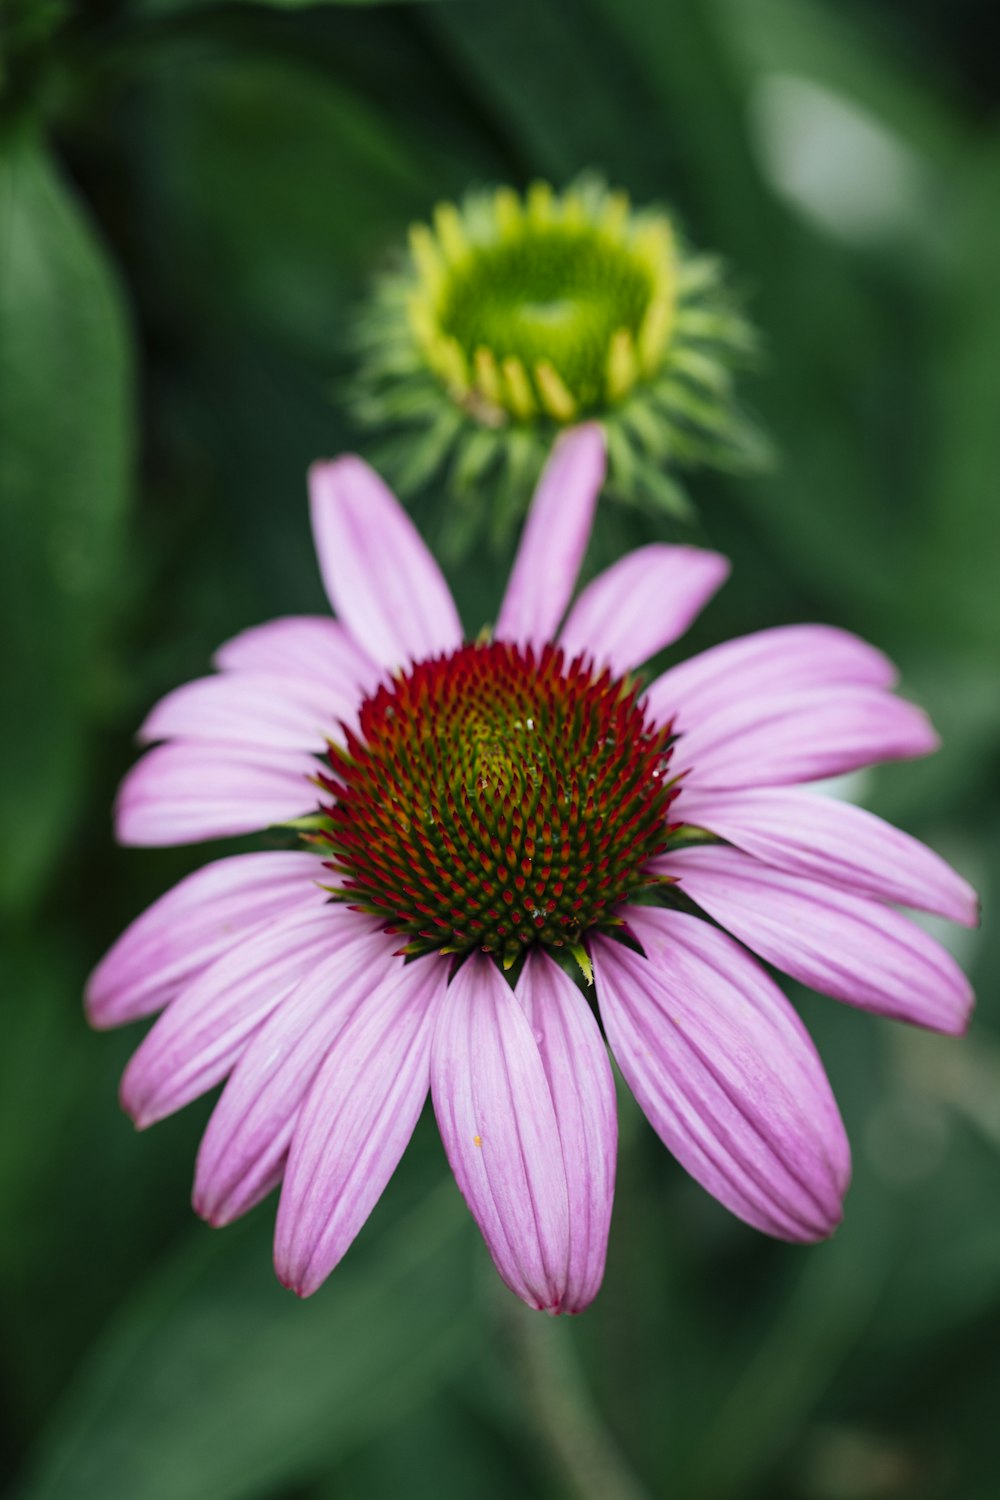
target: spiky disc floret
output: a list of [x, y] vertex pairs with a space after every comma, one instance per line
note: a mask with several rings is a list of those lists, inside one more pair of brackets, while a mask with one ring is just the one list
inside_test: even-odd
[[670, 732], [647, 722], [636, 683], [596, 671], [583, 657], [567, 663], [558, 647], [547, 646], [538, 654], [507, 643], [483, 643], [416, 664], [364, 701], [358, 733], [347, 732], [346, 746], [330, 748], [330, 770], [319, 777], [330, 802], [325, 804], [319, 837], [343, 879], [343, 899], [380, 916], [407, 940], [408, 952], [486, 950], [508, 964], [529, 944], [573, 948], [588, 930], [612, 927], [620, 904], [655, 882], [645, 866], [666, 845], [667, 813], [675, 792], [669, 776]]
[[[557, 429], [588, 417], [603, 422], [609, 447], [611, 492], [678, 511], [685, 500], [664, 467], [703, 463], [742, 468], [761, 459], [764, 444], [736, 408], [733, 369], [753, 351], [753, 333], [725, 291], [718, 261], [686, 252], [667, 213], [633, 209], [627, 198], [588, 178], [560, 195], [541, 182], [521, 196], [508, 188], [469, 195], [461, 205], [439, 204], [432, 225], [413, 226], [408, 265], [381, 281], [361, 322], [362, 369], [350, 392], [356, 414], [367, 424], [395, 432], [383, 458], [401, 490], [413, 492], [445, 464], [461, 497], [491, 502], [486, 524], [498, 534], [518, 515]], [[480, 514], [467, 529], [470, 537], [484, 524]]]

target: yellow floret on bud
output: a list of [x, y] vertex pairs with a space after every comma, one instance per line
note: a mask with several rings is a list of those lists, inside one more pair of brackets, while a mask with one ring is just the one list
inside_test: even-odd
[[553, 365], [547, 361], [539, 361], [534, 368], [535, 380], [543, 408], [556, 420], [564, 423], [572, 420], [577, 413], [577, 404]]
[[612, 337], [608, 353], [606, 374], [607, 396], [612, 401], [618, 401], [627, 394], [635, 384], [638, 373], [638, 364], [634, 341], [628, 329], [620, 328]]
[[444, 202], [437, 205], [434, 211], [434, 222], [438, 240], [449, 263], [454, 266], [460, 263], [469, 253], [469, 244], [458, 208], [452, 203]]
[[537, 414], [538, 408], [527, 373], [521, 361], [513, 356], [509, 356], [502, 361], [502, 369], [510, 406], [515, 416], [524, 421]]

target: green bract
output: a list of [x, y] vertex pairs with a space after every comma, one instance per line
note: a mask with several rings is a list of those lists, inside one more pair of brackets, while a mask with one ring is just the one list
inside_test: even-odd
[[716, 258], [687, 254], [665, 212], [632, 209], [626, 196], [589, 179], [560, 194], [538, 182], [522, 197], [509, 188], [469, 194], [461, 205], [440, 204], [430, 225], [413, 226], [407, 262], [378, 282], [361, 323], [362, 370], [352, 396], [356, 413], [366, 424], [394, 434], [382, 459], [406, 495], [446, 468], [459, 497], [477, 500], [457, 534], [465, 542], [484, 526], [500, 537], [521, 512], [557, 429], [586, 418], [602, 421], [608, 442], [611, 493], [682, 514], [688, 501], [669, 468], [702, 464], [741, 469], [760, 460], [764, 444], [735, 405], [732, 370], [754, 350], [753, 331], [731, 302]]

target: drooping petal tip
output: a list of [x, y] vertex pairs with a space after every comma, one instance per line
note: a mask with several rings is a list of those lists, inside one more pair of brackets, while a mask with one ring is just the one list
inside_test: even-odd
[[682, 1165], [732, 1212], [772, 1236], [797, 1243], [828, 1238], [842, 1218], [842, 1201], [850, 1179], [850, 1151], [844, 1127], [819, 1057], [790, 1003], [762, 969], [729, 937], [688, 914], [653, 908], [630, 908], [627, 920], [646, 952], [641, 955], [606, 937], [592, 943], [599, 1002], [612, 1052], [648, 1120]]
[[504, 1282], [530, 1307], [555, 1311], [565, 1308], [568, 1299], [571, 1250], [569, 1197], [558, 1121], [538, 1044], [527, 1016], [497, 966], [484, 955], [473, 955], [462, 965], [445, 994], [438, 1015], [431, 1058], [431, 1093], [444, 1147], [457, 1182]]
[[542, 951], [529, 952], [515, 991], [532, 1029], [547, 1078], [558, 1127], [569, 1200], [569, 1258], [566, 1293], [550, 1311], [576, 1313], [588, 1306], [597, 1294], [603, 1278], [614, 1191], [617, 1124], [615, 1088], [606, 1047], [589, 1006], [569, 976]]
[[970, 928], [979, 925], [979, 898], [970, 884], [930, 848], [863, 808], [811, 789], [780, 787], [701, 792], [684, 784], [676, 813], [681, 820], [706, 828], [765, 864], [892, 903], [932, 912]]
[[774, 868], [733, 847], [713, 846], [682, 850], [660, 862], [664, 871], [679, 875], [681, 887], [710, 916], [766, 960], [808, 986], [863, 1009], [946, 1034], [962, 1035], [967, 1026], [974, 999], [969, 981], [953, 957], [921, 927], [891, 907], [836, 886]]
[[294, 1127], [275, 1228], [274, 1257], [279, 1278], [302, 1296], [314, 1292], [344, 1256], [374, 1207], [407, 1146], [427, 1097], [433, 1018], [446, 982], [447, 966], [436, 957], [426, 957], [405, 968], [398, 968], [371, 991], [337, 1036], [307, 1096]]
[[236, 1065], [206, 1127], [197, 1157], [194, 1193], [196, 1211], [216, 1225], [239, 1218], [271, 1192], [282, 1179], [290, 1145], [303, 1104], [318, 1073], [355, 1011], [393, 970], [401, 969], [401, 961], [393, 956], [394, 943], [370, 919], [359, 917], [345, 925], [348, 939], [311, 969], [276, 1013], [265, 1022]]

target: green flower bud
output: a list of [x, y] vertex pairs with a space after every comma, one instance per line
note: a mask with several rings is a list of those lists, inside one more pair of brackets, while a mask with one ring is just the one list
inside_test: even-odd
[[609, 451], [609, 494], [684, 518], [691, 507], [675, 471], [704, 464], [738, 471], [760, 465], [767, 448], [734, 400], [734, 370], [755, 352], [755, 335], [727, 290], [717, 258], [693, 255], [681, 244], [670, 216], [658, 209], [633, 210], [627, 197], [588, 177], [560, 194], [538, 181], [522, 197], [508, 187], [468, 194], [461, 204], [440, 203], [430, 224], [412, 226], [407, 261], [378, 280], [360, 323], [361, 370], [350, 395], [356, 417], [389, 436], [380, 460], [405, 498], [447, 471], [452, 490], [463, 503], [463, 521], [449, 528], [453, 552], [460, 552], [485, 531], [501, 541], [522, 513], [542, 464], [559, 429], [586, 419], [602, 423]]

